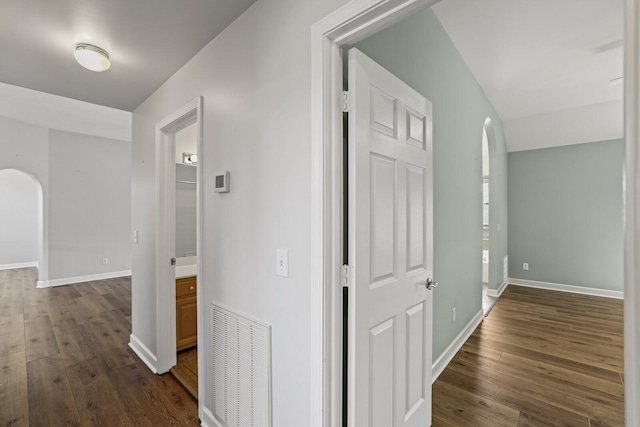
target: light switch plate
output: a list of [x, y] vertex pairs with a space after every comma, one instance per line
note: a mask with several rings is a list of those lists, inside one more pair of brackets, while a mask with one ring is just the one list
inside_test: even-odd
[[277, 261], [276, 270], [276, 275], [283, 277], [288, 277], [288, 250], [282, 249], [276, 249], [276, 263]]

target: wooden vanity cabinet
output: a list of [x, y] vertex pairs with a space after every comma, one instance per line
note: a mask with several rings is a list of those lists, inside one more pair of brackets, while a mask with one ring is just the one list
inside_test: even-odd
[[197, 345], [197, 296], [196, 292], [197, 286], [197, 279], [194, 275], [193, 277], [188, 277], [176, 279], [176, 339], [177, 351], [192, 347]]

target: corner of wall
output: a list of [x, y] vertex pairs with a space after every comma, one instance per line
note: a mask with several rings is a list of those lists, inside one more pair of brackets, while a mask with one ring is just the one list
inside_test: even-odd
[[156, 355], [151, 352], [134, 334], [130, 334], [130, 339], [129, 346], [136, 354], [149, 368], [155, 375], [159, 372], [156, 368], [157, 363], [157, 359]]
[[459, 334], [435, 361], [432, 366], [432, 383], [436, 381], [439, 376], [454, 357], [460, 349], [473, 333], [483, 320], [484, 318], [482, 308], [470, 321]]

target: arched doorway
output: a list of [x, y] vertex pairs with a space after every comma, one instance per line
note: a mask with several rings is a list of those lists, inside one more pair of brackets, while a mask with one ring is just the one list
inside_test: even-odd
[[0, 175], [0, 222], [4, 225], [0, 230], [0, 267], [5, 268], [13, 268], [38, 267], [38, 282], [46, 280], [47, 263], [46, 258], [46, 250], [44, 242], [44, 206], [42, 185], [34, 176], [16, 169], [2, 169]]
[[492, 140], [493, 136], [493, 125], [491, 119], [487, 118], [484, 123], [482, 131], [482, 226], [482, 306], [484, 315], [487, 316], [493, 306], [497, 302], [497, 298], [486, 295], [492, 281], [492, 276], [493, 266], [490, 248], [491, 231], [492, 229], [490, 185], [491, 179], [491, 157], [494, 151], [495, 140]]

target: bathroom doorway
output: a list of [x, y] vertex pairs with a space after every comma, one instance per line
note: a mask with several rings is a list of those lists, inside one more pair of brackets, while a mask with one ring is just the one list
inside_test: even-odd
[[[192, 387], [182, 384], [195, 396], [202, 396], [202, 381], [198, 381], [198, 366], [202, 366], [202, 352], [197, 352], [198, 341], [202, 339], [202, 287], [199, 279], [202, 275], [202, 184], [202, 161], [203, 97], [198, 97], [156, 124], [156, 227], [156, 343], [157, 349], [156, 373], [161, 374], [169, 373], [179, 364], [178, 357], [180, 351], [196, 347], [186, 360], [190, 365]], [[183, 208], [177, 206], [195, 198], [195, 249], [192, 242], [194, 234], [193, 207]], [[185, 211], [191, 220], [181, 219]], [[202, 415], [202, 405], [199, 400], [199, 414]], [[190, 141], [182, 144], [182, 138]]]
[[198, 284], [197, 269], [197, 180], [198, 158], [197, 135], [198, 125], [194, 123], [176, 132], [174, 137], [175, 149], [175, 251], [176, 266], [175, 271], [176, 295], [176, 356], [177, 364], [170, 369], [171, 374], [178, 380], [193, 397], [197, 399], [198, 392], [197, 333], [197, 290]]

